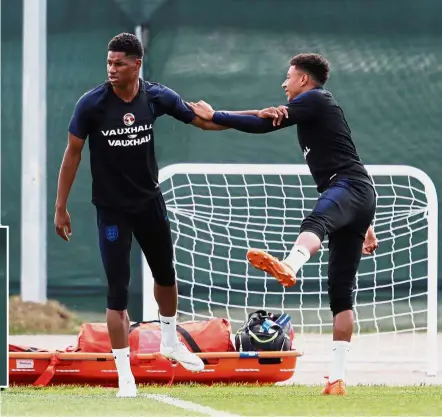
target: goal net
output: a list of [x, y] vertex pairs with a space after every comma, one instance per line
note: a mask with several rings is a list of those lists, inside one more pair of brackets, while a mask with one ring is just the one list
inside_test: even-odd
[[[160, 181], [170, 217], [175, 255], [175, 265], [179, 288], [179, 320], [200, 320], [212, 317], [225, 317], [231, 321], [234, 331], [246, 318], [248, 313], [260, 309], [290, 314], [295, 330], [295, 348], [304, 348], [296, 344], [306, 343], [305, 352], [311, 360], [328, 360], [330, 349], [332, 323], [327, 291], [328, 242], [326, 238], [321, 249], [299, 272], [297, 285], [286, 290], [272, 277], [252, 267], [246, 259], [246, 251], [251, 247], [264, 249], [281, 259], [288, 255], [297, 237], [302, 219], [310, 212], [319, 194], [305, 165], [180, 164], [166, 167], [160, 173]], [[392, 362], [421, 363], [429, 374], [434, 374], [437, 363], [437, 199], [434, 185], [426, 174], [414, 168], [405, 166], [367, 166], [377, 191], [377, 209], [374, 225], [380, 247], [373, 256], [363, 256], [357, 276], [354, 295], [355, 333], [353, 340], [351, 360], [359, 362]], [[156, 318], [156, 305], [152, 298], [152, 280], [148, 266], [144, 259], [144, 319]], [[308, 345], [315, 351], [314, 357], [310, 354]]]

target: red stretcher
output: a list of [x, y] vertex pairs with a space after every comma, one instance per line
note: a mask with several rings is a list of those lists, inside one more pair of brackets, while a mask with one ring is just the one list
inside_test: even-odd
[[[138, 384], [167, 384], [191, 382], [207, 384], [218, 383], [274, 383], [289, 380], [294, 374], [297, 358], [302, 354], [296, 350], [282, 351], [267, 351], [237, 352], [232, 342], [231, 322], [222, 318], [213, 318], [208, 320], [183, 322], [176, 327], [184, 344], [205, 362], [205, 369], [198, 373], [189, 372], [179, 364], [170, 361], [159, 353], [161, 334], [159, 323], [155, 321], [134, 323], [130, 326], [129, 341], [131, 355], [130, 360], [133, 374]], [[62, 384], [74, 384], [102, 386], [118, 386], [118, 378], [106, 323], [84, 323], [81, 327], [75, 346], [68, 346], [64, 351], [49, 351], [33, 347], [9, 345], [9, 384], [42, 386]], [[294, 333], [289, 336], [293, 342]]]
[[[223, 383], [274, 383], [288, 380], [294, 375], [297, 359], [303, 353], [293, 350], [277, 352], [217, 352], [197, 353], [205, 362], [205, 369], [199, 373], [189, 372], [180, 365], [170, 361], [158, 353], [146, 354], [132, 354], [131, 359], [131, 365], [137, 384], [159, 384], [188, 383], [192, 382], [204, 384]], [[9, 360], [9, 385], [31, 385], [39, 387], [64, 384], [75, 385], [75, 384], [114, 387], [118, 385], [117, 373], [112, 353], [90, 353], [49, 351], [24, 351], [18, 352], [16, 347], [10, 345]]]

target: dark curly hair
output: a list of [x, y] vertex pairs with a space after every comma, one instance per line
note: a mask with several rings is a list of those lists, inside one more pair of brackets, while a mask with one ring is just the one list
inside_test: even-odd
[[135, 35], [128, 33], [122, 33], [117, 35], [111, 39], [108, 45], [108, 51], [115, 52], [124, 52], [128, 56], [134, 56], [141, 59], [143, 56], [144, 51], [140, 41]]
[[292, 58], [290, 62], [290, 66], [295, 66], [296, 68], [309, 74], [318, 84], [323, 85], [326, 83], [329, 77], [330, 68], [329, 63], [325, 58], [318, 54], [309, 53], [305, 54], [299, 54]]

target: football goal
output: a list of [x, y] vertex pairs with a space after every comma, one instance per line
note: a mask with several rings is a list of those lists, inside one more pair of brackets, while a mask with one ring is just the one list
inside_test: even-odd
[[[214, 164], [176, 164], [160, 170], [160, 184], [169, 212], [175, 255], [175, 265], [179, 287], [179, 320], [201, 320], [212, 317], [224, 317], [230, 320], [234, 329], [246, 319], [248, 313], [260, 309], [290, 314], [296, 332], [295, 345], [299, 338], [317, 340], [315, 360], [329, 359], [328, 347], [319, 336], [331, 334], [332, 318], [329, 308], [327, 289], [328, 242], [326, 238], [320, 251], [299, 271], [297, 284], [287, 290], [272, 277], [252, 267], [245, 258], [248, 248], [261, 248], [282, 259], [289, 253], [297, 236], [302, 219], [310, 212], [319, 194], [306, 165]], [[438, 211], [436, 190], [431, 180], [424, 172], [409, 166], [373, 165], [367, 167], [377, 190], [377, 208], [374, 226], [380, 246], [374, 255], [363, 256], [357, 276], [354, 292], [355, 333], [351, 361], [371, 362], [422, 363], [428, 375], [434, 375], [437, 368], [437, 280]], [[157, 318], [157, 307], [152, 294], [153, 281], [145, 259], [143, 265], [144, 320]]]

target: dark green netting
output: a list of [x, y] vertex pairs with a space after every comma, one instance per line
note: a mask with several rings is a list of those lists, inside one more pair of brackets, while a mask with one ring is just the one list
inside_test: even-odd
[[[94, 296], [97, 311], [102, 309], [104, 281], [96, 240], [94, 210], [90, 203], [90, 177], [86, 152], [70, 201], [74, 231], [73, 240], [68, 246], [56, 237], [52, 230], [53, 212], [58, 171], [66, 140], [66, 129], [75, 102], [84, 91], [105, 79], [105, 58], [107, 42], [116, 32], [133, 31], [136, 24], [146, 24], [149, 30], [146, 61], [146, 78], [168, 85], [188, 100], [204, 99], [219, 109], [245, 109], [280, 104], [285, 101], [281, 88], [289, 58], [299, 52], [320, 52], [331, 61], [332, 73], [328, 86], [345, 110], [363, 161], [370, 164], [409, 164], [424, 170], [433, 180], [438, 188], [442, 185], [439, 167], [441, 148], [439, 123], [441, 102], [442, 29], [438, 23], [442, 10], [440, 1], [408, 1], [316, 0], [238, 1], [230, 0], [207, 2], [192, 0], [147, 2], [143, 1], [116, 0], [104, 8], [101, 2], [48, 0], [48, 247], [49, 293], [76, 305], [81, 301], [79, 294]], [[20, 215], [21, 56], [21, 2], [2, 2], [2, 222], [11, 226], [11, 291], [19, 291]], [[236, 132], [204, 132], [163, 116], [155, 126], [158, 161], [161, 167], [176, 162], [303, 163], [293, 128], [270, 135], [250, 136]], [[134, 253], [133, 264], [136, 280], [139, 273], [138, 253]]]

